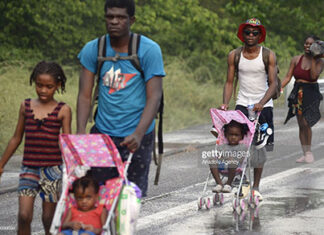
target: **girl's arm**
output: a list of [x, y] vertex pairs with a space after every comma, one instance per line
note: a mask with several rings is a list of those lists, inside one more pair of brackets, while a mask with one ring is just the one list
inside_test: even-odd
[[82, 223], [79, 222], [71, 221], [72, 214], [71, 209], [69, 209], [66, 217], [62, 225], [62, 229], [68, 229], [79, 230], [84, 227], [83, 226]]
[[71, 109], [66, 103], [61, 109], [59, 114], [59, 118], [61, 118], [62, 122], [62, 133], [67, 134], [71, 134], [71, 126], [72, 114]]
[[296, 65], [300, 57], [301, 56], [296, 56], [294, 57], [293, 57], [290, 63], [289, 69], [288, 69], [287, 73], [282, 82], [282, 88], [284, 88], [290, 81], [293, 75], [293, 72]]
[[0, 177], [3, 172], [4, 168], [4, 167], [9, 160], [20, 144], [22, 140], [24, 134], [25, 124], [25, 108], [24, 101], [23, 101], [20, 106], [18, 121], [16, 127], [14, 134], [8, 143], [8, 144], [1, 158], [0, 163]]

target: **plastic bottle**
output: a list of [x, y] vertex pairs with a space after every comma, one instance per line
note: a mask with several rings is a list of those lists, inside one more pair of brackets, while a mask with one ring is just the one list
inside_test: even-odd
[[250, 121], [254, 121], [256, 117], [255, 112], [254, 110], [253, 112], [254, 104], [252, 104], [252, 102], [249, 98], [249, 102], [247, 107], [248, 111], [248, 117]]

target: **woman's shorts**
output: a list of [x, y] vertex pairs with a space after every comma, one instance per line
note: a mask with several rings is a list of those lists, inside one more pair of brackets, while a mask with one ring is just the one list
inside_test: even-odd
[[19, 181], [18, 192], [19, 196], [25, 196], [36, 197], [38, 193], [39, 193], [43, 201], [56, 203], [58, 200], [61, 192], [62, 182], [62, 165], [55, 166], [43, 167], [32, 167], [23, 165], [21, 168], [20, 178]]

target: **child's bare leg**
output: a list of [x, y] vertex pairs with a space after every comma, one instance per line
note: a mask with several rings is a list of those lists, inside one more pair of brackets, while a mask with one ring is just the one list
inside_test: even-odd
[[33, 196], [19, 196], [19, 203], [18, 222], [18, 235], [26, 235], [31, 234], [31, 224], [33, 216], [33, 212], [35, 197]]
[[219, 171], [218, 170], [218, 166], [216, 165], [212, 165], [210, 168], [212, 174], [214, 179], [215, 179], [216, 183], [222, 185], [222, 181], [220, 177]]
[[230, 167], [228, 169], [228, 179], [226, 184], [231, 185], [235, 176], [235, 174], [236, 168]]
[[43, 202], [42, 220], [45, 232], [46, 235], [50, 235], [50, 232], [49, 232], [52, 221], [52, 220], [54, 216], [56, 205], [56, 203], [43, 201]]

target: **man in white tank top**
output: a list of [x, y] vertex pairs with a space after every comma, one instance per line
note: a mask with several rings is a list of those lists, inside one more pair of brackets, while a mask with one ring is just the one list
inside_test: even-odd
[[[269, 55], [268, 74], [266, 73], [265, 65], [262, 58], [262, 53], [263, 47], [258, 44], [261, 43], [265, 40], [266, 35], [266, 31], [264, 27], [258, 19], [252, 18], [241, 24], [238, 30], [237, 36], [244, 44], [238, 65], [238, 75], [239, 89], [236, 102], [236, 109], [241, 110], [244, 114], [248, 116], [247, 105], [254, 105], [253, 111], [260, 111], [261, 113], [259, 120], [260, 123], [268, 123], [273, 128], [273, 115], [272, 111], [273, 107], [273, 102], [271, 98], [275, 94], [276, 84], [276, 60], [275, 55], [271, 50]], [[259, 186], [264, 164], [266, 160], [266, 151], [264, 147], [257, 149], [252, 144], [250, 151], [251, 155], [252, 165], [254, 168], [254, 177], [253, 188], [255, 193], [262, 201], [262, 197], [259, 191]], [[236, 68], [235, 67], [235, 49], [229, 53], [227, 63], [228, 63], [227, 80], [224, 86], [223, 97], [223, 104], [221, 105], [221, 109], [226, 110], [228, 109], [230, 100], [233, 94]]]

